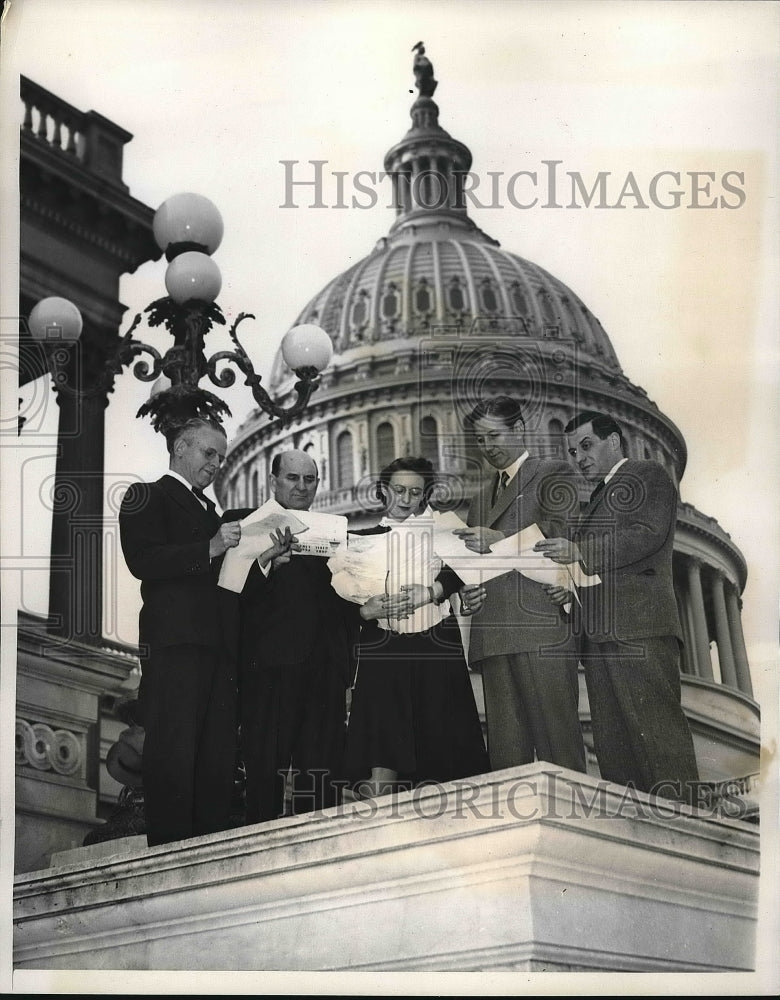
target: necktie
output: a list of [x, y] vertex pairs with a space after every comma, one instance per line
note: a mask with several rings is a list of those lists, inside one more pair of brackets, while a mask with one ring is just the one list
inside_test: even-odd
[[197, 498], [202, 505], [205, 505], [205, 509], [209, 512], [215, 511], [215, 504], [207, 497], [205, 495], [202, 489], [192, 486], [191, 491]]
[[598, 497], [604, 489], [606, 484], [604, 480], [601, 480], [592, 492], [589, 499], [589, 503], [593, 503]]
[[498, 478], [494, 494], [494, 505], [499, 501], [509, 481], [509, 477], [507, 472], [503, 471]]

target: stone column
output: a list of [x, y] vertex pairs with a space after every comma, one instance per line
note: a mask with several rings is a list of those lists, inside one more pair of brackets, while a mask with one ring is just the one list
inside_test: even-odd
[[68, 371], [68, 382], [58, 389], [57, 396], [60, 412], [55, 480], [52, 496], [52, 523], [49, 601], [49, 630], [58, 636], [90, 643], [99, 642], [102, 636], [103, 506], [105, 408], [107, 404], [107, 392], [83, 396], [81, 391], [90, 381], [85, 368], [95, 362], [88, 347], [81, 343], [73, 349], [73, 362]]
[[702, 676], [702, 669], [699, 664], [698, 659], [698, 652], [696, 642], [693, 613], [690, 595], [686, 588], [684, 603], [684, 608], [686, 619], [687, 634], [689, 641], [690, 658], [693, 665], [695, 676]]
[[411, 161], [411, 168], [409, 194], [409, 210], [415, 210], [420, 208], [420, 198], [422, 181], [421, 178], [421, 168], [419, 159], [416, 158]]
[[741, 621], [740, 601], [736, 588], [730, 584], [725, 588], [726, 608], [733, 653], [739, 690], [753, 698], [753, 692]]
[[694, 631], [694, 642], [699, 676], [708, 680], [714, 680], [713, 671], [709, 647], [709, 637], [704, 604], [701, 579], [701, 561], [690, 557], [687, 562], [688, 581]]
[[734, 658], [732, 650], [731, 639], [724, 592], [724, 575], [719, 571], [715, 571], [713, 575], [712, 591], [715, 616], [715, 624], [722, 683], [730, 687], [739, 688], [738, 684]]
[[683, 636], [683, 645], [681, 655], [681, 669], [685, 674], [696, 676], [695, 652], [686, 605], [687, 594], [680, 588], [675, 587], [675, 594]]

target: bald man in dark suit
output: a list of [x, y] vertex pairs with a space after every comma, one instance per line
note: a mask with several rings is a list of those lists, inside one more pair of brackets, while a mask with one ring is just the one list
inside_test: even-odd
[[[278, 544], [253, 563], [241, 593], [233, 603], [239, 624], [232, 631], [238, 637], [239, 691], [242, 754], [246, 772], [246, 820], [252, 823], [278, 818], [284, 810], [285, 773], [292, 767], [293, 783], [291, 808], [295, 814], [335, 805], [339, 799], [345, 736], [346, 692], [354, 671], [354, 646], [357, 639], [359, 618], [353, 606], [339, 598], [332, 587], [326, 558], [292, 553], [288, 528], [286, 546], [279, 531]], [[291, 450], [275, 455], [271, 470], [271, 488], [276, 502], [292, 512], [309, 510], [319, 483], [317, 466], [306, 452]], [[227, 512], [225, 517], [245, 517], [249, 510]]]

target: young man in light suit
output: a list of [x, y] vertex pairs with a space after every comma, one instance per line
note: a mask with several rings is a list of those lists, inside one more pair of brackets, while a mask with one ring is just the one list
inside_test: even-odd
[[[578, 713], [578, 681], [576, 647], [568, 623], [559, 608], [552, 606], [542, 585], [512, 571], [485, 583], [486, 601], [472, 619], [469, 646], [469, 665], [482, 674], [487, 718], [489, 755], [492, 769], [496, 770], [541, 760], [585, 772], [585, 753]], [[489, 552], [492, 544], [536, 523], [546, 536], [562, 534], [576, 504], [576, 492], [571, 483], [571, 470], [567, 463], [530, 457], [525, 446], [525, 428], [519, 401], [504, 395], [480, 402], [465, 421], [473, 431], [478, 449], [494, 470], [470, 504], [467, 520], [469, 528], [460, 533], [470, 551]]]
[[[575, 625], [580, 637], [593, 726], [594, 742], [602, 778], [676, 799], [687, 800], [698, 775], [692, 739], [681, 705], [679, 671], [681, 631], [673, 587], [672, 555], [677, 505], [677, 490], [664, 468], [656, 462], [628, 460], [624, 455], [622, 430], [611, 417], [591, 410], [577, 415], [566, 427], [569, 451], [583, 475], [595, 489], [581, 513], [571, 537], [548, 538], [536, 547], [560, 564], [579, 561], [587, 574], [599, 574], [602, 584], [578, 591], [582, 606], [573, 606]], [[565, 596], [555, 592], [552, 599], [560, 601]]]

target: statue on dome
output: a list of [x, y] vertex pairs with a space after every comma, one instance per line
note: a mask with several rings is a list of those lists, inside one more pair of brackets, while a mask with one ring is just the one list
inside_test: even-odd
[[415, 77], [415, 85], [419, 92], [420, 96], [432, 97], [439, 82], [435, 80], [433, 74], [433, 65], [425, 55], [424, 43], [420, 41], [411, 49], [416, 53], [414, 58], [413, 69]]

